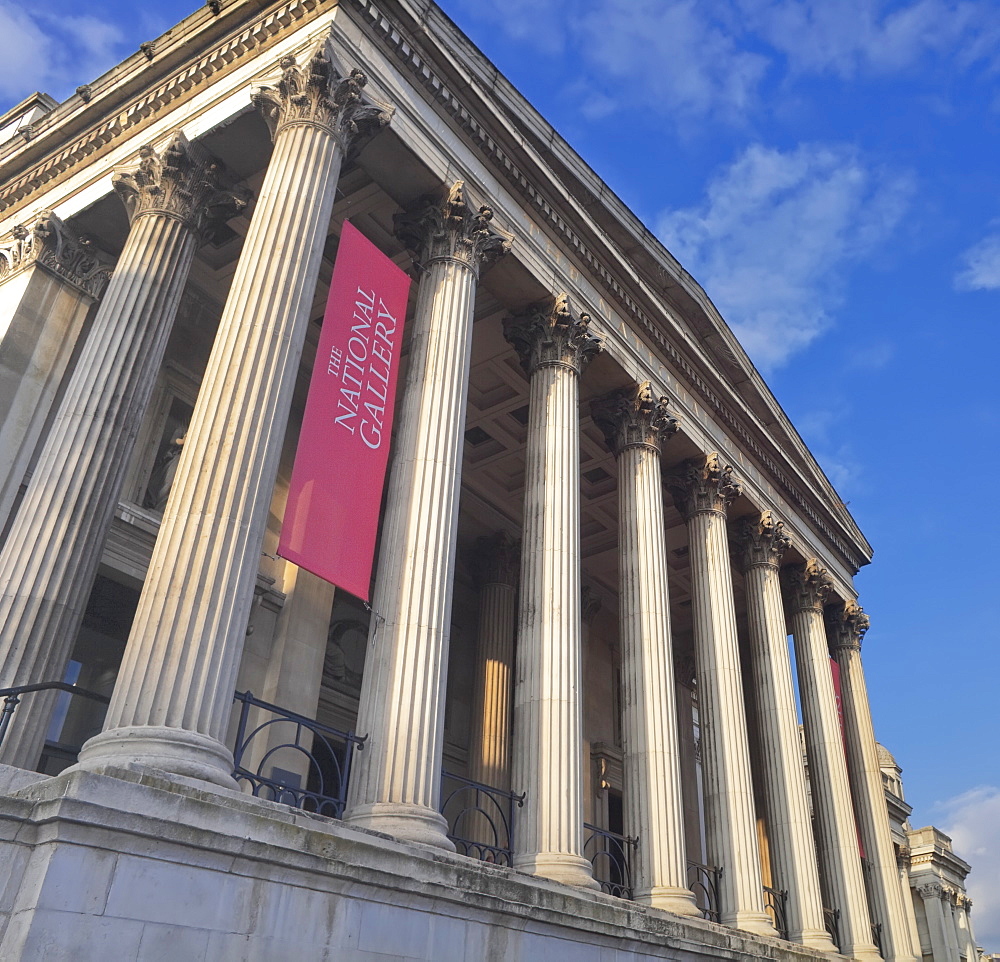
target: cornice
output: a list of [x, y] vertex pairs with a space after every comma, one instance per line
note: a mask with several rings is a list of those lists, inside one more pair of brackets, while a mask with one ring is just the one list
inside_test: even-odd
[[[173, 30], [180, 31], [188, 24], [192, 34], [219, 25], [213, 32], [225, 31], [194, 61], [189, 60], [191, 47], [184, 44], [179, 52], [161, 38], [153, 43], [154, 60], [150, 61], [140, 52], [81, 91], [32, 125], [31, 141], [12, 142], [0, 149], [0, 213], [39, 195], [52, 180], [85, 163], [90, 163], [125, 138], [131, 138], [159, 116], [166, 106], [186, 100], [205, 87], [217, 73], [268, 47], [284, 33], [294, 29], [302, 19], [320, 6], [321, 0], [289, 0], [240, 27], [238, 19], [246, 13], [244, 5], [233, 4], [233, 21], [225, 17], [204, 22], [205, 11], [200, 10]], [[20, 160], [25, 164], [17, 176], [4, 177], [4, 168]], [[83, 130], [65, 142], [69, 130], [82, 126]], [[134, 89], [136, 93], [122, 101], [123, 90]]]
[[[553, 130], [544, 151], [546, 164], [539, 163], [524, 145], [503, 145], [479, 120], [402, 31], [373, 0], [346, 0], [370, 32], [376, 35], [412, 78], [490, 160], [498, 171], [560, 237], [567, 252], [573, 254], [617, 302], [625, 316], [635, 322], [709, 409], [778, 487], [855, 572], [870, 560], [871, 549], [854, 523], [839, 519], [845, 533], [838, 533], [818, 507], [836, 500], [836, 493], [789, 423], [783, 433], [804, 467], [815, 473], [820, 488], [825, 482], [830, 492], [813, 491], [810, 498], [777, 461], [790, 452], [771, 441], [769, 452], [735, 409], [748, 399], [720, 377], [714, 387], [632, 294], [595, 250], [610, 247], [614, 258], [626, 258], [634, 271], [636, 255], [643, 249], [654, 251], [652, 271], [643, 282], [653, 291], [657, 280], [681, 293], [698, 311], [682, 310], [686, 318], [701, 311], [708, 315], [700, 333], [703, 348], [710, 348], [717, 366], [767, 394], [770, 425], [778, 424], [784, 416], [730, 330], [714, 312], [706, 295], [652, 234], [637, 222], [639, 235], [632, 234], [629, 251], [614, 243], [609, 237], [595, 234], [590, 243], [582, 237], [537, 186], [553, 176], [551, 167], [560, 153], [570, 151]], [[622, 208], [611, 215], [621, 219], [628, 209], [590, 172], [600, 187], [598, 194], [585, 186], [570, 171], [556, 173], [583, 187], [586, 203], [575, 198], [589, 213], [602, 206]], [[443, 21], [447, 18], [431, 3], [420, 3], [419, 21], [413, 29], [429, 32], [432, 14]], [[478, 96], [483, 82], [472, 74], [464, 79], [461, 91], [464, 99]], [[508, 113], [507, 118], [527, 140], [536, 141], [521, 117]], [[379, 0], [382, 5], [415, 16], [403, 0]], [[644, 298], [650, 311], [664, 313], [654, 298]], [[766, 437], [764, 421], [754, 427]], [[525, 115], [539, 116], [525, 103]], [[522, 163], [512, 153], [520, 148]], [[496, 83], [503, 80], [493, 67]], [[858, 549], [848, 542], [854, 536]], [[530, 178], [525, 169], [533, 166]]]

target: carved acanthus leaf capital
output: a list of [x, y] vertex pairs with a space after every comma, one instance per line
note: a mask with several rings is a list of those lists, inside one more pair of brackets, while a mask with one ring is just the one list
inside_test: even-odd
[[140, 149], [140, 166], [131, 170], [117, 172], [113, 178], [113, 186], [126, 207], [131, 222], [140, 216], [154, 214], [178, 219], [202, 240], [209, 239], [221, 224], [240, 213], [249, 204], [250, 194], [246, 189], [235, 186], [221, 161], [211, 155], [199, 144], [189, 142], [181, 131], [176, 131], [166, 145], [159, 151], [148, 145]]
[[733, 476], [733, 467], [721, 461], [718, 453], [712, 453], [702, 458], [696, 458], [685, 462], [664, 477], [664, 481], [673, 494], [676, 505], [686, 521], [700, 512], [712, 511], [725, 514], [729, 505], [741, 494], [742, 486]]
[[480, 588], [490, 584], [499, 584], [515, 588], [518, 580], [521, 545], [519, 541], [513, 539], [504, 531], [500, 531], [495, 534], [478, 538], [469, 560], [475, 581]]
[[828, 641], [833, 650], [844, 648], [860, 651], [863, 637], [870, 625], [870, 619], [855, 601], [849, 600], [844, 603], [842, 607], [832, 607], [825, 610]]
[[418, 265], [425, 267], [437, 259], [457, 260], [478, 274], [482, 268], [487, 267], [511, 250], [512, 236], [497, 229], [492, 223], [494, 215], [492, 209], [486, 205], [474, 208], [467, 200], [464, 182], [456, 181], [443, 197], [424, 197], [406, 211], [395, 216], [395, 234], [413, 254]]
[[505, 337], [513, 346], [528, 377], [541, 367], [550, 366], [569, 367], [579, 374], [603, 348], [602, 340], [589, 333], [590, 315], [584, 312], [577, 313], [572, 307], [568, 293], [560, 293], [551, 303], [536, 305], [526, 311], [505, 319], [503, 324]]
[[821, 612], [833, 585], [832, 580], [827, 569], [821, 566], [817, 559], [813, 558], [802, 564], [788, 565], [782, 568], [782, 579], [785, 590], [785, 597], [789, 608], [793, 611], [811, 609]]
[[378, 103], [362, 94], [367, 82], [366, 74], [356, 68], [346, 73], [332, 53], [327, 40], [322, 40], [307, 57], [304, 64], [300, 64], [295, 56], [287, 55], [280, 60], [281, 77], [273, 85], [259, 88], [252, 93], [252, 102], [261, 112], [274, 140], [284, 128], [296, 125], [306, 125], [322, 129], [335, 139], [345, 154], [360, 135], [372, 134], [389, 123], [394, 109], [388, 105]]
[[657, 398], [653, 395], [651, 382], [647, 381], [635, 387], [616, 391], [592, 402], [591, 409], [593, 419], [604, 434], [606, 442], [616, 457], [629, 447], [649, 447], [659, 453], [662, 444], [677, 432], [679, 423], [668, 411], [668, 399], [662, 396]]
[[8, 277], [36, 265], [42, 266], [91, 297], [99, 298], [107, 285], [111, 272], [110, 260], [84, 235], [78, 236], [51, 211], [42, 211], [34, 216], [29, 223], [15, 227], [7, 237], [0, 242], [0, 284]]
[[740, 562], [744, 571], [755, 565], [766, 565], [777, 567], [791, 543], [789, 538], [784, 534], [784, 523], [775, 519], [771, 511], [765, 510], [760, 515], [741, 518], [737, 524], [734, 534], [734, 540], [738, 548]]
[[925, 899], [932, 898], [943, 898], [945, 894], [944, 886], [937, 882], [930, 882], [917, 886], [917, 892], [920, 897]]

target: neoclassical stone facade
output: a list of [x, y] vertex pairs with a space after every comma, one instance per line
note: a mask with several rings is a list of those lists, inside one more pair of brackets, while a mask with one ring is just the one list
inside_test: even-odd
[[[912, 890], [872, 723], [860, 651], [868, 624], [852, 583], [872, 549], [703, 291], [435, 6], [415, 0], [237, 0], [210, 4], [60, 105], [35, 95], [0, 121], [0, 573], [0, 826], [8, 881], [0, 889], [0, 957], [151, 958], [165, 946], [184, 958], [534, 958], [704, 959], [927, 958], [973, 961], [969, 919], [948, 928], [927, 880]], [[338, 241], [347, 220], [414, 279], [370, 605], [275, 555], [294, 453]]]

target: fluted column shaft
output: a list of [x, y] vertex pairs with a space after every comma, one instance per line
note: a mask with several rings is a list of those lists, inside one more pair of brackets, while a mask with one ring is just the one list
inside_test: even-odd
[[952, 951], [946, 925], [951, 921], [946, 918], [944, 901], [945, 893], [940, 883], [929, 883], [919, 886], [917, 890], [922, 899], [934, 962], [958, 962], [958, 953]]
[[840, 910], [841, 953], [860, 959], [874, 959], [879, 957], [873, 941], [847, 770], [823, 617], [823, 604], [831, 586], [827, 572], [814, 561], [784, 568], [789, 621], [794, 640], [802, 715], [805, 733], [816, 842], [827, 908]]
[[888, 962], [915, 962], [916, 956], [910, 941], [902, 893], [896, 874], [896, 857], [889, 824], [885, 794], [861, 657], [861, 640], [868, 627], [868, 618], [854, 602], [827, 610], [827, 632], [840, 672], [842, 704], [849, 776], [858, 828], [869, 869], [874, 915], [882, 924], [883, 957]]
[[274, 132], [274, 147], [225, 306], [162, 521], [103, 732], [84, 744], [79, 765], [95, 769], [125, 765], [163, 770], [232, 787], [232, 754], [223, 742], [253, 594], [261, 547], [300, 355], [307, 327], [346, 139], [359, 112], [361, 77], [342, 81], [321, 47], [303, 68], [287, 57], [279, 88], [258, 94]]
[[773, 872], [776, 876], [776, 887], [787, 891], [786, 920], [789, 940], [824, 951], [836, 951], [824, 924], [823, 906], [798, 729], [798, 720], [779, 577], [779, 562], [790, 543], [769, 511], [759, 516], [741, 520], [737, 533], [746, 600], [753, 682], [756, 695], [765, 802]]
[[496, 537], [478, 539], [475, 567], [479, 584], [479, 620], [473, 700], [472, 734], [470, 746], [469, 777], [476, 781], [506, 790], [510, 790], [510, 739], [511, 733], [516, 605], [517, 557], [521, 546], [501, 535]]
[[441, 848], [453, 848], [439, 806], [447, 668], [464, 431], [471, 356], [473, 310], [480, 262], [491, 251], [502, 252], [506, 243], [488, 224], [492, 214], [486, 207], [474, 214], [465, 201], [463, 184], [454, 185], [445, 201], [427, 202], [397, 222], [397, 233], [421, 254], [424, 269], [413, 319], [408, 372], [388, 491], [373, 606], [373, 622], [360, 699], [357, 729], [370, 737], [353, 768], [346, 821]]
[[668, 414], [666, 398], [654, 399], [649, 382], [596, 401], [591, 411], [616, 456], [618, 470], [619, 514], [619, 599], [622, 691], [624, 834], [638, 839], [633, 869], [635, 900], [682, 915], [699, 914], [692, 892], [687, 887], [687, 867], [668, 588], [660, 445], [677, 430], [677, 421]]
[[583, 855], [580, 531], [579, 478], [579, 374], [588, 356], [600, 347], [586, 332], [586, 316], [575, 318], [564, 294], [549, 313], [541, 308], [507, 323], [507, 335], [519, 352], [530, 382], [514, 715], [513, 790], [526, 793], [525, 807], [518, 812], [514, 867], [571, 884], [595, 887], [590, 863]]
[[[128, 203], [133, 220], [122, 253], [70, 378], [28, 489], [0, 556], [0, 687], [62, 679], [96, 573], [141, 420], [145, 412], [203, 227], [204, 204], [214, 198], [215, 190], [199, 189], [199, 182], [213, 180], [210, 159], [177, 134], [160, 155], [146, 147], [139, 170], [116, 176], [116, 187]], [[24, 767], [35, 766], [43, 743], [51, 699], [37, 698], [21, 707], [3, 745], [0, 761]]]
[[692, 587], [692, 613], [704, 766], [707, 850], [709, 863], [723, 868], [720, 886], [720, 921], [738, 928], [772, 936], [776, 934], [764, 907], [760, 856], [758, 842], [727, 531], [727, 506], [740, 492], [729, 468], [714, 455], [685, 464], [681, 471], [667, 477], [688, 526]]

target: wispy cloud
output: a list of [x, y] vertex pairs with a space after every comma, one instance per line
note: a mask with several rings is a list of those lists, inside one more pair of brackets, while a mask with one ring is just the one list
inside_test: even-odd
[[956, 275], [954, 281], [956, 289], [963, 291], [1000, 289], [1000, 231], [989, 234], [964, 252], [961, 256], [963, 267]]
[[977, 942], [989, 951], [1000, 951], [1000, 786], [982, 786], [949, 799], [939, 806], [943, 813], [942, 830], [951, 837], [956, 854], [970, 862], [972, 869], [967, 881], [967, 889], [974, 904], [972, 920]]
[[709, 179], [704, 200], [693, 207], [663, 213], [657, 230], [664, 242], [704, 286], [757, 364], [767, 371], [781, 365], [830, 326], [842, 301], [848, 268], [889, 237], [905, 211], [913, 191], [912, 176], [872, 166], [851, 146], [803, 144], [787, 152], [756, 144], [749, 147], [734, 162]]
[[66, 95], [79, 84], [91, 79], [115, 64], [127, 52], [123, 49], [124, 33], [118, 26], [106, 19], [90, 15], [58, 16], [4, 0], [0, 0], [0, 98], [9, 102], [15, 102], [35, 90], [50, 92], [58, 98]]

